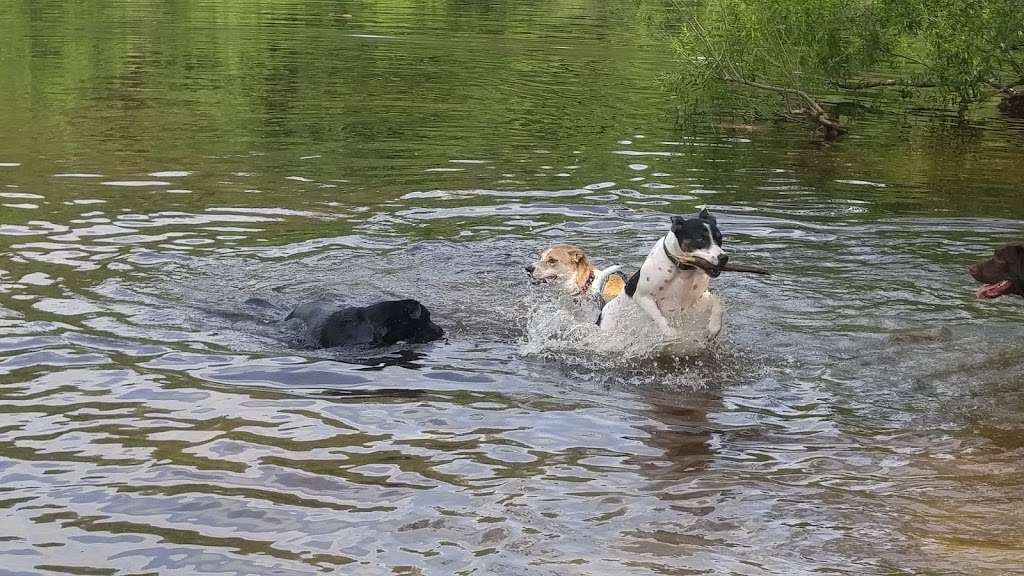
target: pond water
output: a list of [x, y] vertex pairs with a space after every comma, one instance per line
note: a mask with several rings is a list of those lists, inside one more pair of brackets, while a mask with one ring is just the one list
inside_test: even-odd
[[[953, 127], [929, 111], [873, 113], [855, 120], [850, 138], [825, 146], [799, 127], [686, 123], [656, 80], [673, 59], [630, 3], [570, 2], [182, 2], [76, 3], [13, 0], [0, 13], [0, 566], [3, 574], [660, 574], [1024, 574], [1024, 354], [1020, 300], [976, 301], [965, 266], [1024, 233], [1024, 128], [994, 117], [969, 127]], [[571, 240], [600, 262], [636, 267], [675, 214], [691, 214], [703, 205], [717, 213], [733, 261], [771, 268], [773, 277], [725, 275], [712, 283], [726, 305], [726, 337], [706, 355], [674, 363], [598, 355], [581, 345], [551, 292], [528, 285], [523, 269], [547, 244]], [[254, 295], [285, 304], [322, 296], [360, 305], [385, 297], [420, 298], [449, 333], [445, 342], [360, 355], [303, 349], [273, 315], [244, 305]]]

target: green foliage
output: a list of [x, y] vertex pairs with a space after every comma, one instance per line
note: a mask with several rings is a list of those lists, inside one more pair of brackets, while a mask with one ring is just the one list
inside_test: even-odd
[[[675, 43], [681, 66], [673, 79], [684, 106], [695, 112], [731, 112], [757, 116], [779, 108], [779, 98], [738, 81], [742, 80], [798, 89], [819, 96], [830, 96], [841, 90], [896, 88], [903, 97], [931, 98], [958, 105], [961, 111], [1024, 80], [1024, 0], [706, 0], [688, 9], [692, 17], [683, 25]], [[792, 95], [782, 95], [784, 106], [794, 105]]]
[[963, 107], [991, 96], [993, 87], [1013, 86], [1024, 82], [1024, 67], [1020, 64], [1024, 59], [1024, 3], [1019, 0], [989, 0], [982, 2], [967, 0], [943, 0], [923, 3], [934, 4], [935, 12], [925, 14], [921, 19], [921, 26], [916, 32], [923, 44], [922, 57], [928, 65], [928, 71], [940, 86], [940, 90]]

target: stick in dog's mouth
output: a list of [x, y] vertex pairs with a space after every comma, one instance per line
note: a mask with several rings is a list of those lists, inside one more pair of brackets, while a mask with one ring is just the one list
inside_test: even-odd
[[683, 259], [686, 264], [694, 266], [700, 269], [710, 277], [715, 278], [719, 276], [722, 270], [721, 267], [714, 265], [700, 257], [688, 256]]
[[768, 270], [755, 267], [742, 265], [730, 264], [714, 266], [705, 260], [698, 257], [686, 257], [685, 263], [699, 268], [711, 277], [718, 277], [721, 272], [733, 272], [750, 273], [764, 275], [772, 275]]
[[755, 267], [749, 266], [730, 264], [721, 267], [721, 271], [749, 273], [764, 275], [771, 275], [771, 273], [767, 270]]

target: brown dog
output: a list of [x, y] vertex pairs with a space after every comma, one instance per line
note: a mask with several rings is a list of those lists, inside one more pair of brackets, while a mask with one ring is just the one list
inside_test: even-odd
[[536, 262], [527, 266], [526, 270], [535, 284], [554, 283], [571, 295], [578, 296], [582, 295], [600, 297], [602, 305], [620, 294], [625, 286], [625, 279], [616, 273], [620, 267], [614, 266], [601, 270], [593, 266], [582, 249], [576, 246], [567, 244], [557, 244], [545, 250]]
[[993, 256], [970, 267], [969, 272], [974, 279], [981, 283], [976, 292], [978, 298], [987, 299], [993, 299], [1006, 294], [1015, 294], [1024, 297], [1024, 245], [1015, 244], [1001, 247], [996, 250]]

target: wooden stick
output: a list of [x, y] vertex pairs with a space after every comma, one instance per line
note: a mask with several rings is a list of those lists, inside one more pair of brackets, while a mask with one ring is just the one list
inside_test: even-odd
[[748, 266], [732, 264], [728, 264], [719, 268], [722, 271], [737, 272], [750, 273], [764, 275], [771, 275], [771, 273], [764, 269]]

